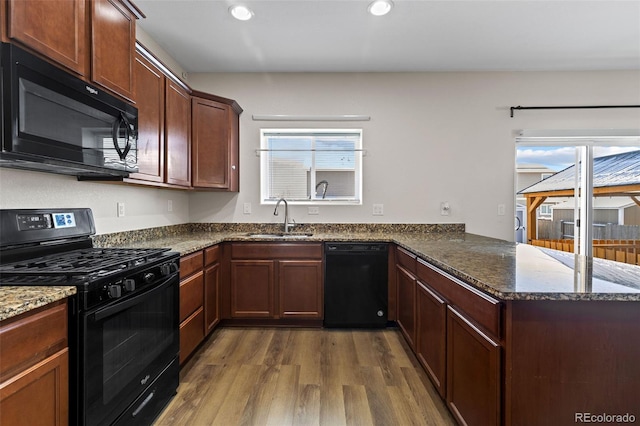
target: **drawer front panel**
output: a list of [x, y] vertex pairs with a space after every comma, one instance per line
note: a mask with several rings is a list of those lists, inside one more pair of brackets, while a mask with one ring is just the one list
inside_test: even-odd
[[208, 266], [213, 264], [219, 261], [220, 253], [220, 247], [219, 245], [215, 245], [204, 250], [204, 254], [205, 266]]
[[448, 301], [449, 304], [456, 306], [470, 318], [496, 337], [501, 338], [501, 305], [499, 301], [475, 289], [469, 285], [441, 271], [430, 265], [422, 259], [418, 259], [417, 264], [417, 274], [419, 279], [431, 287]]
[[404, 267], [405, 269], [414, 274], [416, 273], [416, 256], [407, 251], [401, 247], [397, 247], [396, 252], [396, 262]]
[[322, 243], [296, 243], [278, 242], [276, 243], [236, 243], [231, 246], [231, 256], [235, 259], [278, 259], [282, 258], [291, 259], [322, 259]]
[[67, 306], [66, 301], [36, 313], [29, 313], [24, 316], [13, 321], [8, 321], [0, 326], [0, 382], [8, 377], [43, 360], [49, 356], [67, 347]]
[[202, 271], [197, 274], [190, 277], [184, 280], [180, 283], [180, 321], [184, 321], [187, 317], [197, 310], [202, 307], [203, 301], [203, 273]]
[[179, 357], [181, 365], [185, 360], [204, 339], [204, 310], [201, 308], [194, 313], [186, 320], [181, 323], [180, 328], [180, 353]]
[[180, 262], [180, 279], [184, 278], [194, 273], [203, 268], [203, 251], [198, 251], [198, 252], [188, 255], [181, 257]]

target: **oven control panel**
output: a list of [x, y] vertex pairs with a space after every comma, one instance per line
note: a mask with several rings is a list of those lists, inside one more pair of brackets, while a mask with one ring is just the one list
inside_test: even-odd
[[17, 214], [18, 231], [23, 231], [54, 228], [56, 229], [76, 227], [76, 223], [75, 214], [72, 212], [61, 212], [57, 213], [35, 214]]

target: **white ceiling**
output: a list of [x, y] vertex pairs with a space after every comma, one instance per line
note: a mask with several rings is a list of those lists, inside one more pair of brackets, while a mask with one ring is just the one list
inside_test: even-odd
[[[387, 16], [375, 17], [367, 13], [368, 0], [135, 0], [135, 4], [147, 15], [137, 23], [188, 72], [362, 72], [528, 70], [640, 70], [640, 0], [614, 1], [555, 0], [436, 1], [432, 0], [394, 0], [395, 6]], [[233, 19], [228, 12], [229, 5], [237, 3], [249, 6], [256, 13], [252, 20], [243, 22]]]

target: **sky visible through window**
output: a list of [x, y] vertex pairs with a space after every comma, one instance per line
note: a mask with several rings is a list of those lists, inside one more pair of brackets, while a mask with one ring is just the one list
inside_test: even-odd
[[[517, 165], [530, 164], [539, 164], [557, 172], [575, 164], [575, 147], [571, 146], [557, 147], [539, 147], [523, 146], [517, 148], [516, 159]], [[594, 149], [594, 158], [638, 150], [638, 147], [629, 146], [627, 147], [612, 147], [596, 146]]]

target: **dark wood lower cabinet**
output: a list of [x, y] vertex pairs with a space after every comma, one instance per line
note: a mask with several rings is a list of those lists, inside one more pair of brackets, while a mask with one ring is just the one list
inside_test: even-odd
[[[505, 424], [509, 426], [550, 424], [557, 425], [569, 425], [589, 422], [578, 420], [590, 414], [592, 419], [599, 415], [621, 416], [597, 424], [637, 424], [640, 420], [640, 302], [628, 301], [535, 301], [506, 301], [505, 384]], [[631, 416], [635, 417], [635, 422], [628, 421]]]
[[419, 361], [426, 371], [441, 396], [446, 397], [445, 389], [446, 367], [446, 340], [447, 306], [444, 300], [424, 283], [418, 280], [416, 305], [417, 311], [417, 322], [416, 355]]
[[446, 397], [447, 403], [453, 415], [460, 424], [486, 426], [500, 424], [501, 418], [500, 392], [501, 384], [501, 349], [499, 344], [495, 342], [480, 330], [453, 307], [447, 306], [447, 386]]
[[271, 260], [235, 260], [231, 262], [231, 318], [271, 318], [275, 315], [274, 300], [274, 279], [275, 263]]
[[410, 347], [415, 350], [416, 332], [416, 278], [412, 273], [400, 266], [396, 266], [397, 301], [398, 305], [397, 316], [397, 322]]
[[230, 307], [228, 318], [244, 325], [254, 319], [260, 320], [255, 325], [266, 324], [274, 325], [283, 324], [303, 324], [313, 326], [318, 326], [323, 318], [324, 304], [324, 293], [322, 247], [322, 243], [272, 243], [260, 242], [250, 243], [240, 242], [230, 244], [229, 292], [228, 297], [225, 291], [221, 292], [223, 297], [228, 298]]
[[322, 260], [283, 260], [278, 262], [279, 282], [279, 318], [323, 319], [323, 303]]
[[68, 316], [66, 299], [0, 322], [0, 425], [27, 425], [66, 426], [69, 421], [69, 354], [67, 336], [67, 324]]

